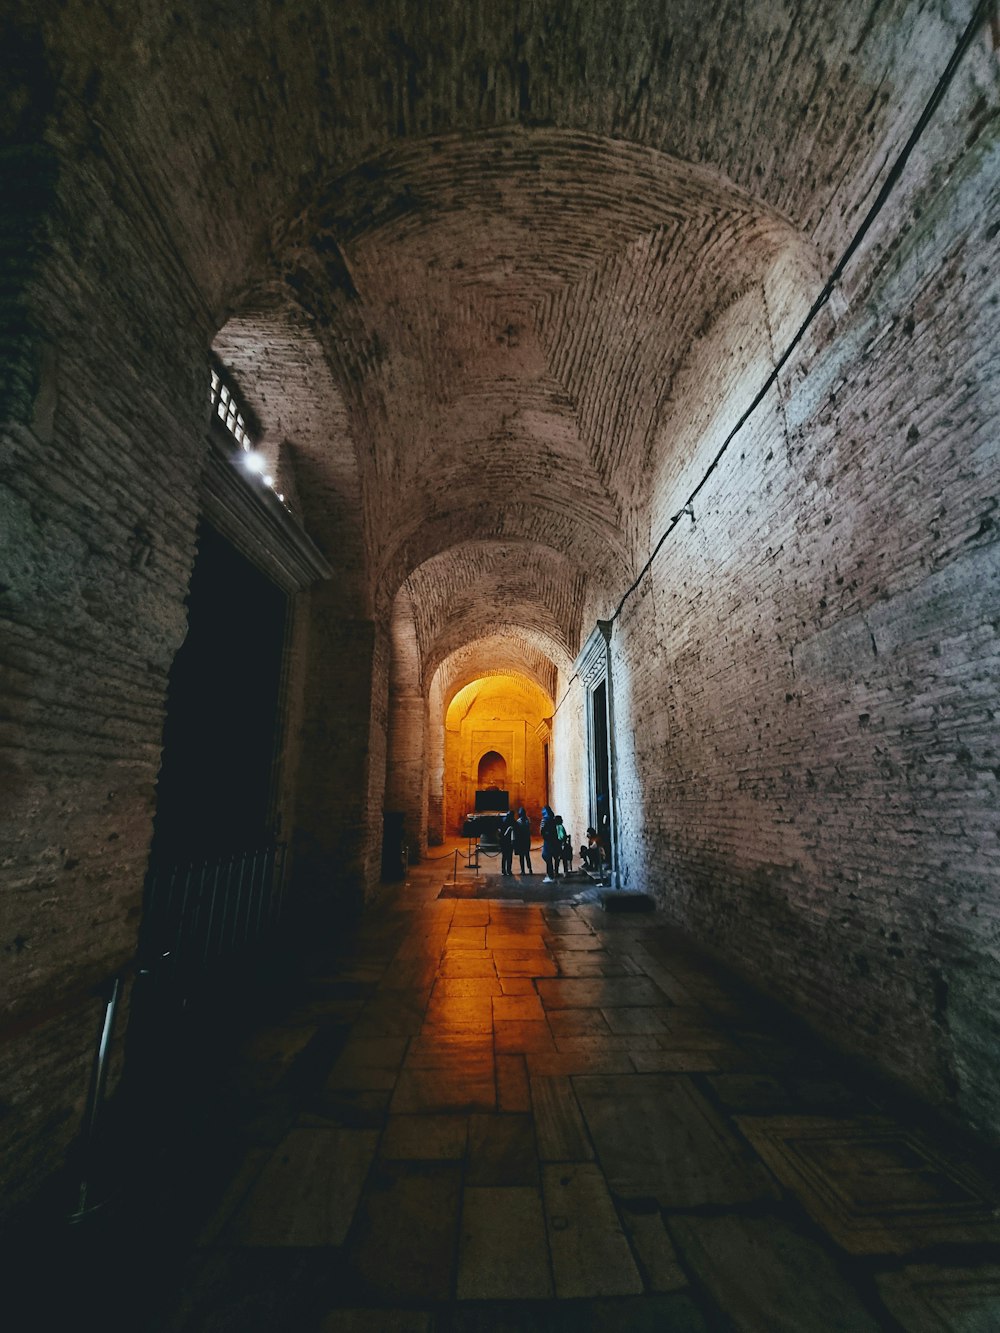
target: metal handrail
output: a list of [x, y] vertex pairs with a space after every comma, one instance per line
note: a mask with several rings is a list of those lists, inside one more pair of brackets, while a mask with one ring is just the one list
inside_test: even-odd
[[211, 972], [220, 964], [249, 953], [276, 928], [284, 912], [288, 846], [283, 843], [274, 843], [203, 861], [152, 866], [147, 876], [141, 948], [142, 970], [160, 969], [169, 958], [172, 970], [193, 973]]

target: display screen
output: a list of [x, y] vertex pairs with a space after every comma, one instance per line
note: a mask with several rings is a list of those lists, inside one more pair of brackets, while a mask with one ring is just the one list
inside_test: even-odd
[[475, 812], [506, 812], [509, 808], [509, 792], [505, 790], [491, 789], [485, 789], [475, 791]]

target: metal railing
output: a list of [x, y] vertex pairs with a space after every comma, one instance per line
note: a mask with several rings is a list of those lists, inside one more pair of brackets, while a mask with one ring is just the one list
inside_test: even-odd
[[146, 880], [140, 959], [141, 970], [158, 976], [193, 977], [212, 972], [253, 955], [265, 940], [274, 934], [284, 914], [287, 861], [287, 849], [284, 843], [275, 843], [202, 862], [152, 866]]

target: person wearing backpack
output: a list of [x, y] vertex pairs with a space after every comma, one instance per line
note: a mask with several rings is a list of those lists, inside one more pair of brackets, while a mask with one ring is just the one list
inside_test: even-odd
[[546, 805], [542, 810], [540, 830], [542, 838], [542, 855], [546, 868], [546, 874], [543, 878], [542, 883], [552, 883], [558, 880], [558, 865], [560, 852], [556, 828], [556, 818], [550, 806]]

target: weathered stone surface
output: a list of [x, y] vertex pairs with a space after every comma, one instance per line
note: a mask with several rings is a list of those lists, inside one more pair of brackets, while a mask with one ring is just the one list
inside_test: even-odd
[[583, 1297], [640, 1294], [644, 1288], [600, 1169], [593, 1163], [545, 1165], [543, 1175], [543, 1190], [556, 1293], [561, 1299]]
[[[592, 810], [586, 693], [573, 664], [596, 619], [611, 623], [616, 874], [843, 1045], [996, 1140], [1000, 1132], [996, 950], [996, 299], [996, 60], [978, 33], [873, 228], [752, 417], [721, 453], [851, 239], [946, 66], [973, 7], [903, 0], [838, 7], [740, 3], [616, 7], [576, 3], [510, 20], [502, 7], [315, 5], [248, 0], [237, 16], [194, 4], [112, 4], [13, 7], [0, 82], [0, 362], [3, 870], [0, 930], [6, 1003], [4, 1197], [15, 1203], [57, 1163], [74, 1132], [92, 1040], [93, 990], [135, 954], [157, 795], [168, 673], [184, 637], [206, 453], [208, 353], [227, 364], [259, 425], [257, 448], [335, 576], [293, 597], [269, 831], [295, 844], [296, 888], [328, 919], [376, 892], [384, 811], [400, 810], [417, 855], [445, 831], [447, 708], [475, 682], [515, 678], [552, 702], [534, 712], [526, 780], [561, 806], [578, 843]], [[495, 963], [498, 976], [614, 982], [624, 965], [528, 913], [521, 931], [507, 915], [464, 920], [458, 929], [561, 944]], [[424, 1022], [421, 1013], [366, 1012], [369, 1036], [413, 1036]], [[655, 966], [636, 980], [686, 1004], [685, 978]], [[481, 1029], [492, 1017], [467, 1006], [455, 1022]], [[450, 915], [427, 919], [443, 953]], [[245, 554], [266, 563], [264, 535]]]
[[736, 1328], [763, 1328], [792, 1333], [808, 1328], [838, 1330], [848, 1333], [876, 1333], [881, 1325], [872, 1317], [822, 1248], [777, 1218], [745, 1218], [732, 1216], [712, 1218], [671, 1218], [669, 1227], [686, 1263]]
[[774, 1198], [777, 1190], [757, 1160], [743, 1146], [735, 1135], [683, 1075], [636, 1075], [616, 1077], [580, 1076], [573, 1080], [591, 1138], [612, 1190], [625, 1198], [655, 1198], [663, 1208], [689, 1208], [709, 1204], [724, 1205]]
[[305, 1128], [293, 1130], [275, 1151], [262, 1170], [227, 1232], [228, 1243], [259, 1246], [339, 1246], [347, 1235], [376, 1147], [378, 1134], [365, 1130]]
[[537, 1187], [466, 1188], [464, 1196], [457, 1289], [458, 1300], [511, 1299], [523, 1300], [551, 1296], [552, 1289], [541, 1197]]

